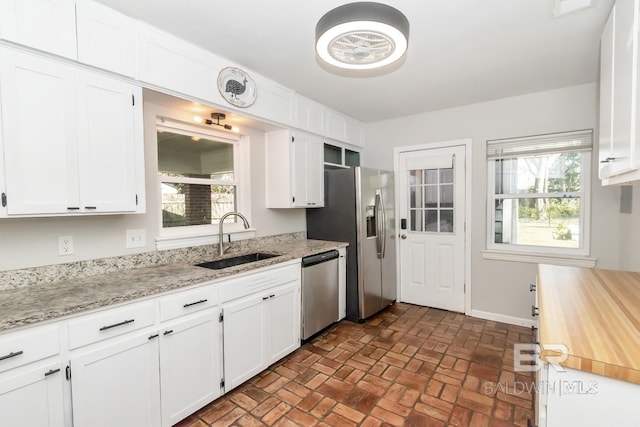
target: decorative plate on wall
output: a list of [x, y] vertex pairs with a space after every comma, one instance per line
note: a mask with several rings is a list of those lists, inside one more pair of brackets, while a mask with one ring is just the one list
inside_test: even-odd
[[226, 101], [235, 106], [245, 108], [250, 106], [255, 102], [257, 95], [257, 86], [251, 77], [244, 71], [235, 67], [228, 67], [221, 70], [218, 76], [218, 87], [220, 94], [224, 97]]

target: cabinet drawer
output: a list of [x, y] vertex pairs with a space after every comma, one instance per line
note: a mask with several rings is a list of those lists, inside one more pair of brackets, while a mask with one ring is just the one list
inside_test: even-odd
[[301, 269], [300, 264], [296, 264], [249, 275], [241, 278], [233, 279], [223, 283], [219, 289], [220, 302], [225, 302], [248, 295], [283, 284], [301, 279]]
[[110, 309], [69, 322], [69, 344], [71, 349], [73, 349], [152, 325], [155, 319], [155, 303], [152, 301], [129, 305], [120, 308]]
[[177, 294], [164, 297], [160, 299], [160, 321], [164, 321], [168, 320], [204, 309], [216, 306], [218, 302], [217, 293], [217, 288], [214, 286], [204, 286], [204, 287], [188, 291], [181, 292]]
[[60, 353], [60, 342], [59, 325], [32, 328], [0, 336], [0, 372], [1, 372], [56, 355]]

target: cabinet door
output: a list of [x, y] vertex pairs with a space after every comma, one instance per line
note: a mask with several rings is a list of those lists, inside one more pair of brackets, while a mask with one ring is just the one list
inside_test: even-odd
[[134, 77], [135, 71], [135, 20], [96, 2], [88, 0], [78, 2], [76, 6], [77, 20], [78, 58], [80, 62], [128, 76]]
[[300, 280], [277, 288], [269, 292], [268, 306], [269, 306], [267, 323], [268, 331], [268, 358], [266, 366], [271, 365], [296, 349], [300, 346], [300, 319], [301, 315], [300, 304]]
[[306, 158], [306, 183], [307, 207], [320, 207], [324, 206], [324, 147], [322, 142], [317, 138], [311, 138], [307, 141]]
[[611, 155], [615, 160], [610, 163], [610, 175], [616, 175], [630, 170], [631, 139], [633, 123], [631, 113], [633, 109], [634, 96], [633, 91], [633, 51], [635, 6], [636, 0], [617, 0], [615, 10], [614, 40], [613, 47], [614, 52], [613, 79], [613, 111]]
[[267, 356], [266, 329], [265, 324], [268, 295], [252, 295], [223, 305], [224, 319], [223, 323], [224, 351], [224, 367], [225, 391], [229, 391], [263, 370], [267, 365]]
[[143, 144], [142, 135], [135, 127], [141, 124], [142, 101], [141, 88], [108, 77], [88, 72], [78, 71], [78, 110], [80, 198], [82, 211], [113, 212], [136, 211], [136, 144]]
[[66, 213], [71, 209], [79, 208], [78, 191], [77, 126], [75, 120], [76, 97], [74, 69], [69, 66], [6, 48], [0, 48], [0, 89], [2, 93], [2, 110], [6, 184], [8, 202], [7, 209], [8, 214], [33, 214]]
[[162, 407], [162, 426], [171, 426], [212, 401], [220, 395], [220, 381], [221, 377], [220, 366], [221, 348], [220, 344], [218, 310], [209, 310], [205, 313], [189, 319], [170, 323], [160, 330], [160, 364]]
[[58, 362], [44, 367], [27, 371], [17, 375], [5, 375], [6, 380], [0, 379], [0, 425], [16, 427], [60, 427], [64, 426], [63, 387], [64, 380], [62, 364]]
[[340, 248], [339, 251], [338, 274], [339, 301], [338, 317], [337, 321], [345, 318], [346, 316], [346, 253], [346, 248]]
[[2, 38], [24, 45], [76, 60], [76, 41], [75, 0], [1, 0], [0, 5], [0, 33]]
[[297, 207], [306, 207], [308, 198], [307, 189], [307, 161], [308, 155], [307, 151], [308, 143], [308, 135], [301, 133], [295, 133], [294, 140], [292, 146], [293, 154], [292, 158], [294, 163], [291, 165], [292, 183], [292, 194], [294, 198], [293, 206]]
[[612, 139], [613, 89], [614, 85], [613, 74], [613, 55], [615, 16], [615, 5], [614, 5], [604, 29], [601, 38], [601, 56], [600, 79], [600, 108], [599, 153], [600, 162], [599, 177], [602, 179], [610, 176], [611, 163], [609, 159], [613, 157], [612, 150]]
[[146, 334], [136, 336], [76, 357], [72, 357], [70, 362], [73, 412], [74, 427], [151, 426], [160, 426], [160, 400], [158, 339]]

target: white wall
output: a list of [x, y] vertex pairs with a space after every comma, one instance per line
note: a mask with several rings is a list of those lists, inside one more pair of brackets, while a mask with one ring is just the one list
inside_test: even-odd
[[[18, 218], [0, 219], [0, 271], [122, 255], [155, 250], [155, 241], [160, 221], [160, 216], [156, 208], [158, 197], [156, 186], [156, 178], [153, 173], [154, 167], [146, 166], [146, 188], [147, 214], [82, 217]], [[251, 226], [257, 229], [256, 236], [263, 236], [302, 231], [306, 229], [305, 209], [278, 210], [266, 209], [264, 197], [265, 168], [264, 163], [264, 133], [250, 129], [242, 130], [250, 137], [251, 214]], [[150, 105], [145, 103], [145, 163], [152, 166], [156, 161], [155, 150], [146, 149], [155, 144], [155, 119], [148, 117]], [[125, 237], [126, 229], [147, 229], [147, 244], [146, 248], [130, 249], [125, 248]], [[73, 235], [74, 255], [58, 256], [58, 236]]]
[[[496, 139], [592, 128], [597, 136], [597, 88], [594, 83], [554, 90], [459, 107], [369, 124], [365, 126], [366, 148], [363, 165], [388, 169], [393, 169], [393, 148], [398, 147], [468, 138], [473, 140], [472, 176], [471, 261], [472, 293], [472, 310], [506, 316], [503, 320], [531, 319], [530, 315], [533, 298], [528, 288], [529, 282], [535, 280], [536, 264], [483, 260], [480, 250], [486, 249], [486, 141]], [[618, 256], [619, 246], [617, 203], [618, 193], [616, 189], [600, 187], [597, 178], [597, 148], [593, 154], [592, 216], [591, 255], [598, 259], [597, 266], [603, 268], [618, 268], [619, 262]]]

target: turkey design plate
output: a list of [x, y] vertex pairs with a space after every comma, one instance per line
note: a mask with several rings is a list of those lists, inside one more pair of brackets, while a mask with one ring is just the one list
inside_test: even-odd
[[218, 87], [220, 94], [224, 97], [226, 101], [235, 106], [245, 108], [250, 106], [255, 102], [257, 95], [257, 88], [255, 83], [249, 75], [241, 69], [234, 67], [228, 67], [221, 70], [218, 76]]

